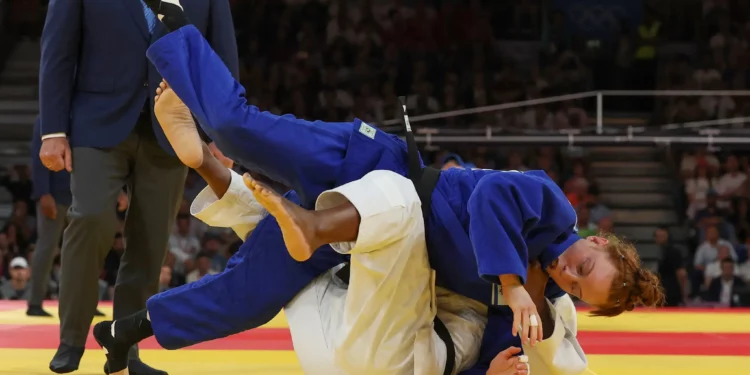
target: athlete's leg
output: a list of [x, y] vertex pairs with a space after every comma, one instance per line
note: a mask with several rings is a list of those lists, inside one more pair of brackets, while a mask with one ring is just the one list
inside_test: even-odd
[[[318, 199], [317, 208], [321, 212], [315, 219], [324, 220], [328, 211], [330, 223], [340, 222], [340, 215], [347, 216], [357, 225], [355, 234], [351, 232], [351, 224], [340, 225], [341, 235], [328, 238], [351, 242], [340, 242], [331, 245], [335, 250], [343, 254], [351, 254], [351, 276], [339, 331], [334, 342], [335, 364], [347, 374], [433, 374], [441, 372], [445, 359], [445, 346], [434, 333], [432, 326], [436, 311], [434, 300], [434, 278], [428, 262], [425, 244], [423, 218], [419, 199], [412, 184], [408, 179], [389, 171], [374, 171], [359, 180], [325, 192]], [[262, 187], [253, 191], [258, 201], [279, 219], [287, 246], [295, 247], [300, 243], [311, 243], [315, 237], [301, 228], [310, 217], [301, 215], [298, 210], [289, 210], [279, 197], [269, 198]], [[351, 215], [350, 206], [356, 210], [357, 215]]]
[[[244, 89], [233, 77], [222, 61], [199, 32], [192, 25], [179, 29], [165, 36], [151, 46], [148, 55], [167, 82], [192, 112], [206, 133], [226, 155], [248, 168], [261, 173], [292, 188], [300, 194], [304, 201], [313, 201], [321, 191], [332, 188], [339, 174], [355, 124], [312, 122], [296, 118], [290, 115], [278, 116], [264, 112], [246, 102]], [[180, 120], [167, 124], [162, 123], [166, 134], [180, 156], [199, 163], [200, 157], [196, 149], [190, 146], [185, 150], [181, 144], [173, 142], [182, 138], [192, 139], [198, 135], [190, 116], [177, 116], [175, 111], [160, 105], [157, 100], [156, 116], [176, 116]]]
[[147, 309], [132, 316], [119, 320], [115, 323], [114, 338], [110, 334], [111, 321], [100, 323], [95, 328], [95, 336], [102, 345], [108, 348], [111, 372], [123, 370], [126, 363], [112, 363], [118, 356], [118, 348], [127, 349], [133, 343], [153, 335], [162, 347], [169, 349], [177, 349], [198, 343], [224, 337], [263, 325], [275, 316], [285, 304], [292, 300], [296, 294], [319, 275], [346, 260], [341, 255], [326, 247], [317, 252], [310, 261], [302, 263], [296, 262], [287, 255], [279, 227], [272, 216], [261, 222], [231, 261], [234, 266], [219, 274], [206, 276], [200, 280], [153, 296], [147, 302]]

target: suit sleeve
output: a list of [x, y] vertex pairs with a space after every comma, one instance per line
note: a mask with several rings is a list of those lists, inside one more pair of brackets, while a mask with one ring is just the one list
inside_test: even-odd
[[553, 302], [547, 301], [550, 307], [550, 311], [555, 322], [555, 326], [551, 336], [539, 343], [534, 347], [523, 345], [524, 353], [528, 355], [533, 374], [534, 368], [541, 365], [548, 369], [547, 373], [551, 375], [575, 375], [582, 374], [588, 366], [586, 357], [576, 337], [577, 333], [577, 320], [575, 307], [569, 295], [564, 295]]
[[41, 51], [39, 88], [40, 114], [42, 119], [41, 136], [56, 133], [68, 133], [70, 125], [70, 111], [74, 81], [74, 76], [78, 57], [81, 37], [81, 0], [50, 0], [44, 28], [41, 39]]
[[[550, 245], [560, 237], [571, 231], [575, 221], [575, 214], [570, 205], [556, 186], [553, 186], [541, 177], [527, 173], [515, 172], [497, 172], [481, 177], [468, 202], [469, 222], [469, 233], [477, 263], [480, 276], [490, 282], [497, 283], [500, 275], [516, 275], [525, 283], [529, 258], [527, 243], [527, 237], [547, 238]], [[542, 212], [546, 217], [542, 221]]]
[[241, 176], [235, 172], [230, 170], [231, 174], [231, 180], [229, 188], [220, 200], [209, 187], [204, 188], [198, 195], [193, 202], [190, 209], [192, 215], [210, 226], [232, 228], [239, 238], [245, 240], [266, 215], [266, 211], [255, 199], [251, 192], [244, 183]]
[[216, 53], [223, 61], [235, 79], [239, 81], [239, 62], [235, 31], [230, 5], [228, 0], [211, 0], [210, 21], [207, 34], [207, 39]]

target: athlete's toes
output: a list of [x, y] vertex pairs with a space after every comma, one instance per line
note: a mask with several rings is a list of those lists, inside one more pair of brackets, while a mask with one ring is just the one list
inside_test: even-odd
[[159, 85], [162, 90], [166, 90], [169, 86], [167, 82], [163, 79], [160, 83], [160, 85]]
[[257, 192], [258, 188], [257, 180], [256, 182], [254, 179], [248, 174], [250, 173], [245, 173], [243, 176], [243, 181], [248, 188], [254, 192]]

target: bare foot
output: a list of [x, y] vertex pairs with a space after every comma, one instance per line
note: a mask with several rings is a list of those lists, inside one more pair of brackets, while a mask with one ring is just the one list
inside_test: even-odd
[[314, 217], [312, 212], [296, 205], [280, 195], [268, 187], [252, 178], [247, 172], [243, 177], [244, 183], [252, 192], [257, 201], [265, 208], [276, 218], [281, 229], [285, 244], [288, 251], [292, 258], [298, 261], [305, 261], [309, 259], [317, 248], [322, 244], [317, 244], [313, 223]]
[[202, 142], [190, 111], [182, 101], [169, 86], [166, 81], [162, 81], [156, 91], [154, 112], [168, 140], [172, 146], [179, 159], [187, 166], [194, 169], [199, 168], [203, 162], [203, 157]]

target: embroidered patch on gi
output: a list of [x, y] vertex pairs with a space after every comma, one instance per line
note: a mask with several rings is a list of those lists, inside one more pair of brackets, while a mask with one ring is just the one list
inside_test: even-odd
[[372, 139], [374, 139], [376, 134], [376, 129], [369, 125], [363, 122], [362, 121], [360, 128], [359, 127], [359, 132], [368, 137]]

